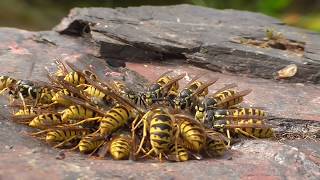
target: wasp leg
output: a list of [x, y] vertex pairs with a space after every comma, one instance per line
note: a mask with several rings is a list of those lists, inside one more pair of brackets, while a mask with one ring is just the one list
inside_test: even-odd
[[87, 84], [81, 84], [76, 86], [78, 89], [79, 87], [82, 88], [82, 87], [85, 88], [91, 86]]
[[79, 146], [79, 144], [77, 145], [76, 146], [69, 149], [66, 149], [66, 151], [72, 151], [76, 150]]
[[143, 131], [143, 136], [140, 143], [139, 147], [135, 154], [138, 154], [141, 150], [144, 143], [145, 139], [147, 135], [147, 121], [144, 120]]
[[60, 143], [52, 147], [56, 148], [60, 147], [67, 143], [68, 142], [69, 142], [78, 136], [73, 136]]
[[226, 130], [228, 140], [227, 147], [228, 148], [230, 148], [231, 142], [231, 138], [229, 129]]
[[22, 100], [23, 106], [25, 109], [27, 107], [23, 96], [21, 92], [18, 92], [18, 94], [21, 100]]
[[93, 155], [100, 147], [106, 143], [108, 142], [101, 142], [103, 143], [99, 144], [99, 146], [98, 146], [88, 155], [89, 157], [93, 156]]
[[135, 125], [137, 120], [135, 119], [132, 124], [132, 130], [136, 130], [141, 124], [143, 122], [142, 118], [137, 124], [138, 125]]
[[47, 130], [44, 130], [34, 133], [27, 134], [29, 133], [26, 134], [34, 137], [35, 136], [36, 136], [46, 133], [51, 130], [49, 129], [45, 129]]
[[250, 134], [246, 132], [241, 129], [237, 129], [237, 131], [248, 137], [251, 137], [255, 139], [259, 139], [253, 135]]
[[136, 141], [135, 130], [134, 126], [136, 123], [136, 122], [139, 118], [139, 116], [135, 116], [137, 117], [133, 120], [131, 127], [132, 126], [131, 136], [132, 142], [132, 148], [131, 152], [132, 150], [131, 154], [133, 158], [131, 159], [136, 159], [135, 155], [136, 147]]
[[0, 95], [1, 95], [7, 90], [9, 89], [7, 88], [5, 88], [0, 91]]
[[144, 155], [140, 158], [144, 158], [148, 156], [150, 157], [151, 156], [152, 158], [151, 153], [152, 153], [156, 150], [153, 148], [148, 152], [144, 154], [146, 155]]
[[179, 159], [178, 146], [178, 140], [180, 132], [180, 130], [179, 125], [176, 125], [175, 141], [175, 147], [176, 159]]
[[93, 118], [88, 118], [80, 121], [76, 123], [70, 124], [70, 126], [73, 126], [80, 125], [87, 122], [96, 121], [102, 118], [100, 117], [95, 117]]

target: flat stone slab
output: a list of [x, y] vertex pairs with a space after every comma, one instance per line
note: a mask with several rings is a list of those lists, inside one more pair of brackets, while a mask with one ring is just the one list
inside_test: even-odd
[[[277, 71], [291, 64], [296, 64], [298, 68], [296, 75], [286, 81], [293, 82], [303, 82], [320, 83], [320, 35], [313, 32], [287, 26], [275, 19], [261, 14], [234, 10], [218, 10], [188, 5], [176, 5], [178, 6], [157, 7], [147, 6], [111, 9], [107, 8], [76, 8], [54, 29], [63, 34], [88, 37], [100, 46], [100, 55], [112, 59], [131, 61], [170, 61], [170, 59], [177, 59], [204, 68], [219, 72], [226, 72], [270, 79], [274, 79]], [[282, 42], [258, 45], [266, 36], [266, 30], [269, 30], [269, 36], [277, 40], [277, 37], [286, 37]]]

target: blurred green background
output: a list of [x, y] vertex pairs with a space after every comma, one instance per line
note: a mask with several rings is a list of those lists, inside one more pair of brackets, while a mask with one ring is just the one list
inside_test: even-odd
[[5, 26], [21, 28], [31, 30], [48, 30], [57, 24], [58, 24], [62, 17], [66, 16], [71, 8], [76, 7], [87, 7], [91, 6], [100, 7], [121, 7], [147, 5], [169, 5], [185, 3], [221, 9], [235, 9], [259, 12], [281, 19], [288, 24], [320, 32], [320, 0], [0, 0], [0, 26]]

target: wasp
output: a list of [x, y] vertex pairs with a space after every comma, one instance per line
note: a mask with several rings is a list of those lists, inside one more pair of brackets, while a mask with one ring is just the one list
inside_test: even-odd
[[133, 90], [128, 88], [123, 82], [117, 81], [113, 81], [113, 86], [116, 91], [117, 92], [125, 98], [126, 98], [132, 102], [133, 103], [141, 106], [142, 104], [145, 108], [146, 106], [146, 104], [143, 98], [143, 93], [138, 93]]
[[144, 96], [144, 100], [148, 106], [152, 105], [153, 104], [158, 100], [167, 97], [169, 91], [174, 92], [178, 91], [179, 87], [178, 81], [182, 79], [186, 75], [185, 73], [175, 77], [169, 77], [171, 76], [167, 75], [173, 71], [168, 71], [161, 75], [156, 82], [151, 84], [147, 89], [143, 96]]
[[253, 119], [262, 119], [266, 118], [266, 113], [264, 110], [256, 108], [240, 108], [236, 109], [219, 109], [213, 110], [215, 109], [208, 110], [204, 113], [205, 115], [203, 118], [202, 122], [206, 125], [207, 125], [211, 126], [209, 125], [215, 122], [214, 121], [223, 119], [236, 120], [252, 118]]
[[132, 140], [130, 136], [121, 134], [115, 137], [114, 137], [110, 143], [109, 150], [109, 152], [111, 156], [114, 160], [125, 160], [129, 159], [130, 155], [130, 154], [132, 151]]
[[9, 89], [11, 87], [16, 84], [17, 80], [14, 79], [8, 76], [0, 76], [0, 94], [1, 94], [5, 91]]
[[88, 84], [81, 84], [76, 87], [78, 87], [82, 88], [85, 93], [89, 96], [90, 96], [93, 103], [102, 106], [100, 105], [104, 106], [108, 105], [111, 101], [111, 98], [107, 96], [103, 93], [93, 86]]
[[196, 106], [195, 107], [196, 112], [195, 117], [198, 120], [202, 120], [206, 111], [212, 109], [227, 109], [242, 102], [243, 101], [243, 97], [249, 94], [252, 90], [249, 89], [238, 92], [234, 90], [230, 89], [236, 87], [236, 85], [234, 84], [229, 84], [231, 85], [227, 85], [219, 90], [215, 93], [211, 95], [207, 96]]
[[135, 153], [137, 156], [142, 150], [147, 136], [149, 133], [149, 140], [151, 145], [151, 149], [144, 156], [148, 156], [154, 152], [159, 158], [161, 162], [162, 156], [169, 151], [170, 144], [173, 142], [173, 138], [174, 126], [172, 117], [166, 109], [160, 107], [158, 108], [154, 108], [145, 113], [140, 120], [135, 119], [132, 124], [132, 136], [134, 137], [139, 126], [143, 123], [143, 133], [141, 141], [137, 151]]
[[195, 77], [186, 85], [186, 87], [181, 90], [176, 98], [174, 98], [173, 102], [174, 108], [178, 110], [185, 110], [189, 109], [189, 110], [193, 115], [194, 111], [194, 108], [203, 97], [207, 94], [208, 94], [208, 87], [213, 84], [219, 79], [215, 78], [206, 83], [203, 82], [198, 80], [202, 75], [199, 75]]
[[179, 162], [188, 161], [190, 159], [188, 150], [181, 145], [179, 144], [178, 143], [177, 148], [174, 143], [169, 146], [169, 154], [166, 158], [171, 161], [175, 161]]
[[75, 85], [85, 84], [87, 83], [84, 77], [78, 73], [76, 72], [69, 72], [64, 78], [64, 80]]
[[93, 110], [88, 108], [84, 106], [78, 105], [72, 105], [60, 112], [61, 114], [61, 119], [63, 123], [70, 123], [74, 121], [78, 121], [89, 118], [93, 118], [97, 116], [98, 114], [94, 111]]
[[50, 88], [45, 87], [43, 88], [42, 89], [40, 95], [39, 103], [44, 104], [49, 104], [53, 103], [54, 99], [53, 101], [53, 97], [56, 95], [56, 91]]
[[46, 113], [37, 116], [29, 122], [29, 126], [34, 128], [43, 129], [48, 129], [46, 128], [50, 127], [63, 124], [61, 117], [62, 116], [58, 113]]
[[24, 107], [26, 107], [25, 98], [29, 98], [33, 100], [35, 100], [34, 105], [35, 106], [36, 106], [39, 100], [42, 88], [35, 83], [29, 80], [18, 80], [15, 85], [10, 88], [9, 94], [12, 98], [16, 99], [20, 98], [22, 101]]
[[34, 109], [33, 107], [29, 107], [27, 106], [26, 108], [20, 109], [15, 113], [14, 112], [14, 116], [23, 116], [32, 115], [36, 115], [37, 113]]
[[206, 154], [210, 157], [214, 157], [223, 156], [226, 152], [228, 149], [225, 142], [228, 142], [228, 139], [222, 134], [211, 129], [206, 129], [207, 138], [205, 150]]
[[182, 142], [181, 143], [188, 149], [194, 152], [199, 153], [204, 147], [206, 143], [206, 134], [203, 126], [197, 121], [187, 116], [179, 114], [175, 114], [177, 115], [174, 115], [174, 119], [176, 126], [178, 130], [179, 138]]
[[56, 64], [58, 69], [57, 70], [54, 74], [55, 76], [62, 77], [66, 77], [68, 74], [69, 73], [66, 67], [62, 61], [60, 60], [62, 59], [58, 59], [55, 61], [55, 65]]
[[51, 104], [47, 105], [50, 106], [60, 104], [60, 105], [69, 106], [73, 103], [63, 98], [63, 96], [75, 96], [75, 95], [66, 89], [62, 89], [52, 95], [51, 102], [52, 100]]
[[83, 137], [75, 148], [78, 148], [81, 153], [90, 153], [92, 154], [98, 149], [105, 143], [105, 137], [103, 137], [99, 135], [94, 134], [90, 134]]
[[[109, 135], [122, 127], [124, 127], [131, 120], [138, 117], [136, 112], [133, 110], [136, 109], [133, 104], [129, 105], [131, 104], [124, 105], [122, 105], [126, 103], [120, 103], [117, 104], [112, 108], [108, 111], [94, 107], [85, 101], [72, 97], [66, 97], [71, 100], [75, 103], [92, 110], [93, 111], [99, 114], [99, 116], [94, 117], [86, 119], [83, 120], [73, 125], [78, 125], [84, 123], [92, 121], [96, 121], [100, 123], [99, 128], [99, 129], [101, 136], [105, 136]], [[116, 96], [121, 99], [120, 95], [116, 94], [112, 96]], [[127, 101], [123, 98], [124, 102], [126, 102]]]
[[218, 120], [214, 122], [213, 127], [215, 129], [218, 131], [226, 133], [227, 136], [229, 140], [228, 141], [228, 147], [230, 147], [231, 140], [231, 136], [241, 135], [246, 137], [257, 138], [269, 138], [274, 137], [274, 132], [271, 126], [267, 125], [263, 120], [253, 119], [245, 119], [236, 121], [224, 120]]
[[53, 146], [55, 147], [54, 148], [62, 147], [71, 142], [78, 141], [82, 138], [91, 133], [93, 131], [87, 128], [83, 128], [67, 126], [58, 126], [56, 127], [50, 128], [31, 134], [32, 136], [36, 137], [43, 134], [46, 134], [44, 138], [40, 138], [43, 139], [48, 143], [51, 144], [57, 144]]

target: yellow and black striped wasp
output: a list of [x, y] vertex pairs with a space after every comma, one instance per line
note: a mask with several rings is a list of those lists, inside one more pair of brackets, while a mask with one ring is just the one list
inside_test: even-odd
[[218, 79], [219, 78], [216, 78], [212, 79], [207, 82], [203, 82], [198, 80], [199, 78], [203, 76], [203, 73], [199, 75], [195, 76], [179, 93], [174, 99], [172, 104], [176, 110], [190, 110], [188, 111], [192, 113], [190, 114], [194, 114], [194, 108], [203, 97], [208, 94], [208, 87], [215, 83]]
[[[92, 133], [94, 131], [88, 128], [85, 128], [73, 126], [57, 126], [55, 127], [51, 127], [47, 129], [34, 133], [30, 134], [35, 137], [41, 136], [40, 137], [40, 139], [42, 139], [46, 141], [46, 142], [50, 144], [54, 144], [53, 148], [57, 148], [64, 147], [70, 143], [73, 146], [79, 142], [82, 138]], [[41, 137], [44, 133], [45, 135], [46, 136], [42, 137]]]
[[219, 131], [226, 134], [229, 140], [228, 143], [228, 147], [230, 147], [230, 145], [232, 137], [236, 137], [241, 136], [253, 138], [257, 139], [258, 138], [270, 138], [274, 137], [274, 132], [272, 128], [272, 126], [268, 125], [263, 121], [265, 120], [257, 119], [243, 119], [235, 121], [232, 121], [225, 119], [221, 120], [218, 120], [213, 123], [212, 128], [217, 131]]
[[162, 100], [168, 96], [168, 92], [177, 92], [179, 88], [179, 84], [178, 81], [185, 77], [186, 74], [184, 73], [180, 75], [173, 77], [169, 76], [168, 74], [172, 73], [174, 71], [167, 71], [159, 77], [156, 81], [149, 86], [144, 94], [144, 98], [145, 102], [148, 106], [150, 106], [155, 103]]
[[141, 125], [143, 125], [142, 130], [143, 134], [138, 148], [135, 152], [135, 156], [136, 155], [143, 151], [143, 146], [148, 142], [147, 137], [149, 134], [150, 149], [143, 157], [149, 156], [152, 154], [156, 154], [161, 161], [164, 155], [169, 152], [170, 148], [170, 144], [172, 144], [174, 139], [174, 127], [173, 118], [170, 114], [165, 108], [160, 107], [156, 107], [151, 109], [143, 115], [141, 119], [135, 119], [132, 123], [132, 135], [134, 138]]
[[247, 90], [239, 91], [232, 90], [232, 88], [236, 87], [236, 84], [229, 84], [215, 92], [216, 93], [207, 96], [196, 106], [195, 107], [196, 113], [194, 118], [202, 122], [205, 115], [209, 110], [224, 109], [228, 109], [233, 107], [237, 105], [243, 101], [243, 97], [249, 94], [252, 90], [248, 89]]
[[265, 119], [267, 115], [265, 111], [259, 108], [237, 108], [233, 109], [209, 109], [205, 111], [203, 119], [199, 120], [205, 125], [211, 126], [215, 121], [223, 119], [226, 119], [235, 121], [243, 119]]

